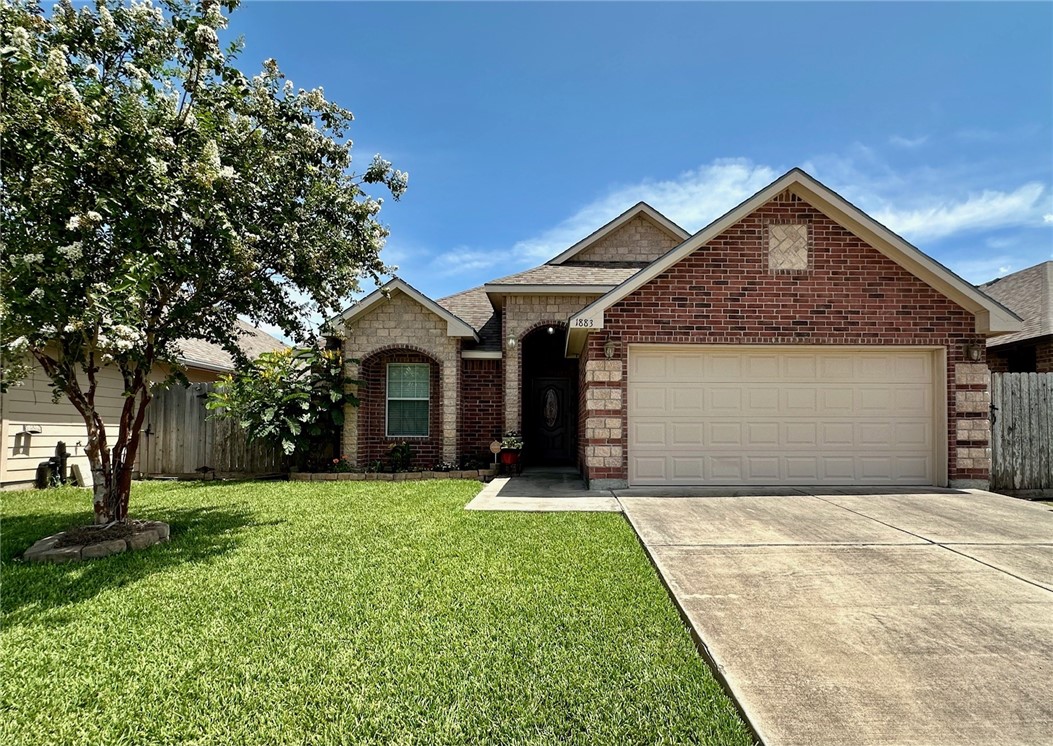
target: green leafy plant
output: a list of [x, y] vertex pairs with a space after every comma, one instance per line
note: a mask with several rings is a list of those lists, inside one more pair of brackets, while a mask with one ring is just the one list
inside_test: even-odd
[[348, 473], [358, 471], [353, 462], [345, 456], [342, 457], [331, 459], [329, 471], [336, 473]]
[[215, 416], [229, 417], [237, 420], [250, 439], [275, 443], [299, 467], [306, 465], [314, 455], [337, 438], [343, 423], [344, 405], [357, 406], [359, 400], [346, 390], [351, 381], [344, 376], [342, 356], [337, 351], [308, 348], [264, 353], [247, 367], [222, 379], [207, 400], [206, 407], [216, 412]]
[[520, 431], [509, 431], [502, 436], [501, 447], [504, 450], [521, 450], [524, 444], [521, 433]]
[[389, 449], [389, 456], [391, 467], [393, 472], [402, 472], [409, 471], [413, 457], [413, 448], [407, 441], [402, 441], [397, 443], [392, 444]]
[[[361, 279], [377, 280], [389, 271], [378, 256], [388, 232], [376, 218], [382, 203], [364, 191], [364, 184], [383, 185], [397, 200], [406, 189], [407, 177], [378, 155], [363, 171], [352, 171], [351, 112], [326, 99], [321, 89], [297, 89], [268, 58], [257, 75], [245, 75], [237, 65], [242, 41], [220, 48], [219, 35], [239, 0], [164, 1], [162, 6], [102, 0], [84, 4], [63, 0], [47, 12], [34, 0], [0, 2], [0, 72], [3, 181], [0, 204], [4, 244], [0, 260], [0, 389], [12, 385], [31, 360], [80, 413], [87, 430], [85, 449], [93, 476], [95, 522], [126, 521], [132, 474], [158, 363], [179, 378], [178, 339], [203, 339], [220, 345], [242, 364], [236, 321], [240, 317], [272, 325], [305, 346], [316, 336], [311, 312], [329, 318], [359, 290]], [[102, 366], [114, 366], [123, 380], [123, 407], [116, 421], [103, 419], [99, 372]]]

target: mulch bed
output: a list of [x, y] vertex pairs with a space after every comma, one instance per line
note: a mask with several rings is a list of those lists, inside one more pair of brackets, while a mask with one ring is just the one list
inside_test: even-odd
[[117, 539], [125, 539], [144, 530], [143, 521], [133, 521], [123, 524], [116, 524], [104, 528], [92, 526], [77, 526], [66, 529], [55, 548], [75, 546], [87, 546]]

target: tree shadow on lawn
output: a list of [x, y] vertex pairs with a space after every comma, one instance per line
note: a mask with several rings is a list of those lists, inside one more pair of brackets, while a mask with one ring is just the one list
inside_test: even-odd
[[236, 548], [246, 530], [273, 523], [260, 523], [249, 511], [236, 508], [201, 507], [184, 509], [168, 508], [157, 511], [156, 519], [170, 523], [171, 541], [134, 552], [126, 552], [99, 559], [55, 565], [25, 563], [19, 556], [36, 540], [85, 522], [84, 512], [34, 514], [5, 517], [0, 542], [3, 572], [3, 592], [0, 596], [0, 611], [4, 618], [4, 626], [37, 622], [53, 626], [64, 623], [64, 619], [54, 616], [54, 611], [92, 598], [102, 592], [134, 583], [153, 574], [189, 563], [212, 561]]

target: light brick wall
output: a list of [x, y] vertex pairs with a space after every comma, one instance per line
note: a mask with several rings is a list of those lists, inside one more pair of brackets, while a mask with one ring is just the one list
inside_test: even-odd
[[514, 336], [518, 342], [514, 350], [505, 349], [504, 421], [506, 430], [521, 430], [521, 369], [522, 339], [533, 329], [546, 325], [565, 325], [569, 317], [596, 299], [598, 295], [511, 295], [506, 298], [502, 318], [502, 344], [506, 345], [509, 338]]
[[[402, 349], [424, 353], [439, 365], [439, 391], [432, 394], [432, 405], [439, 407], [440, 448], [443, 460], [454, 461], [458, 455], [458, 405], [460, 346], [458, 339], [447, 336], [447, 322], [401, 292], [396, 292], [388, 299], [380, 302], [367, 314], [346, 327], [343, 352], [345, 357], [347, 375], [353, 379], [360, 378], [360, 365], [355, 360], [362, 361], [376, 353]], [[356, 460], [359, 451], [359, 420], [357, 408], [348, 406], [345, 410], [342, 444], [342, 454]]]
[[[957, 483], [989, 480], [989, 393], [985, 373], [965, 360], [964, 346], [985, 343], [975, 331], [974, 315], [957, 305], [796, 196], [783, 193], [605, 312], [605, 330], [591, 335], [582, 354], [582, 400], [587, 408], [579, 450], [587, 479], [604, 483], [621, 483], [628, 479], [625, 368], [629, 344], [733, 344], [926, 345], [947, 349], [948, 479]], [[762, 241], [766, 221], [806, 221], [814, 232], [810, 271], [777, 275], [768, 271], [766, 247]], [[603, 347], [608, 336], [617, 342], [616, 360], [604, 363]], [[603, 416], [606, 424], [588, 436], [588, 419]], [[613, 361], [621, 372], [619, 380], [597, 380], [595, 373], [614, 374]], [[623, 421], [621, 429], [606, 427], [607, 418]], [[613, 398], [610, 388], [621, 389], [620, 399]], [[610, 408], [596, 409], [598, 401]]]
[[597, 262], [616, 261], [651, 262], [682, 241], [679, 238], [672, 236], [649, 219], [643, 216], [637, 216], [615, 231], [573, 257], [573, 261], [590, 261]]

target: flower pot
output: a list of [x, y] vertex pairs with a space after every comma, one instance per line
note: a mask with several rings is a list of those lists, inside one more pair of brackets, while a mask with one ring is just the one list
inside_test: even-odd
[[502, 450], [500, 454], [500, 460], [503, 465], [514, 465], [518, 463], [520, 452], [517, 450]]

